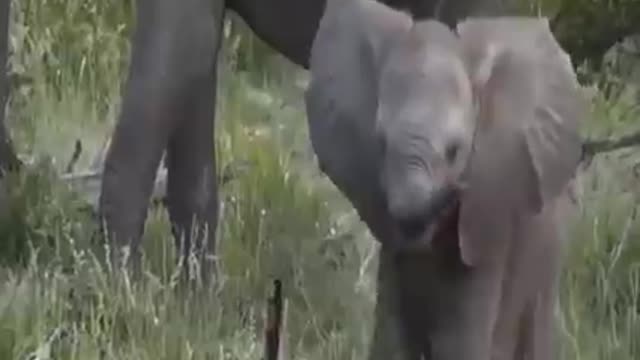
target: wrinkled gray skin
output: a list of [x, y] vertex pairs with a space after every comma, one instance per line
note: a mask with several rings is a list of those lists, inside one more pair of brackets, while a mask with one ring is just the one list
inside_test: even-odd
[[331, 3], [321, 21], [311, 54], [311, 81], [305, 95], [311, 140], [321, 168], [354, 206], [381, 245], [375, 327], [370, 354], [370, 359], [401, 359], [472, 360], [507, 359], [551, 360], [556, 282], [563, 246], [568, 205], [566, 194], [580, 157], [579, 123], [587, 111], [567, 55], [561, 50], [551, 34], [546, 19], [518, 18], [471, 19], [457, 25], [458, 36], [436, 21], [413, 22], [408, 16], [377, 3], [358, 0]]

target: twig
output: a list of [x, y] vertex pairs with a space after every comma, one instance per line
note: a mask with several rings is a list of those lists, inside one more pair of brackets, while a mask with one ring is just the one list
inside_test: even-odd
[[596, 154], [613, 151], [628, 147], [636, 146], [640, 146], [640, 130], [637, 132], [622, 136], [618, 138], [613, 138], [594, 140], [584, 140], [582, 148], [583, 152], [581, 161], [590, 160]]
[[[98, 200], [100, 192], [102, 177], [102, 169], [98, 170], [89, 170], [72, 173], [68, 173], [60, 175], [60, 179], [71, 187], [75, 191], [79, 192], [96, 212], [98, 211]], [[156, 205], [159, 203], [163, 202], [166, 197], [167, 177], [166, 171], [159, 170], [155, 181], [150, 200], [152, 204]]]
[[66, 167], [65, 172], [67, 174], [72, 172], [82, 152], [82, 144], [81, 142], [78, 138], [75, 143], [74, 151], [71, 158], [68, 163]]
[[285, 311], [286, 305], [282, 293], [282, 285], [280, 280], [274, 280], [273, 285], [273, 296], [268, 300], [266, 312], [265, 341], [265, 360], [280, 360], [284, 358], [282, 346], [285, 335], [283, 330], [286, 322], [285, 316], [282, 315], [287, 313]]

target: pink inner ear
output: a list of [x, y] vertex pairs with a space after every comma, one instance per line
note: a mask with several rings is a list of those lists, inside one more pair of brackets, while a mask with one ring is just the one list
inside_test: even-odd
[[499, 55], [500, 51], [498, 44], [494, 43], [488, 43], [483, 48], [476, 51], [474, 55], [478, 57], [477, 63], [472, 64], [471, 82], [474, 89], [481, 91], [487, 83], [492, 75], [497, 56]]

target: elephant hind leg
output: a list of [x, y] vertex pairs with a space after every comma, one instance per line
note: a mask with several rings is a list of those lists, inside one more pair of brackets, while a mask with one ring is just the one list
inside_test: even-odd
[[215, 68], [212, 67], [211, 76], [200, 81], [195, 87], [187, 118], [183, 119], [170, 140], [167, 156], [168, 177], [167, 194], [167, 203], [172, 226], [172, 230], [180, 256], [183, 274], [188, 278], [192, 275], [190, 267], [193, 263], [189, 261], [191, 255], [195, 255], [202, 281], [208, 281], [215, 268], [214, 253], [218, 211], [218, 200], [214, 140], [214, 125], [216, 86]]
[[189, 260], [194, 254], [201, 281], [208, 285], [215, 272], [215, 240], [219, 208], [214, 139], [217, 78], [217, 54], [220, 47], [224, 14], [223, 2], [216, 2], [212, 17], [213, 25], [213, 61], [209, 64], [208, 73], [193, 79], [185, 92], [186, 98], [181, 118], [170, 137], [166, 160], [168, 169], [167, 198], [168, 209], [172, 225], [172, 230], [180, 256], [183, 273], [187, 279], [192, 277]]

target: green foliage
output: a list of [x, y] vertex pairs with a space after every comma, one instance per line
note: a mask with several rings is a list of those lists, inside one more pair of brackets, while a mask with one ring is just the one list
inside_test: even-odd
[[554, 34], [562, 45], [571, 55], [575, 65], [580, 65], [586, 61], [595, 69], [599, 69], [605, 52], [618, 41], [625, 37], [633, 34], [638, 31], [638, 22], [640, 18], [640, 3], [636, 0], [538, 0], [534, 1], [522, 0], [515, 0], [519, 7], [529, 14], [541, 14], [549, 17]]
[[[640, 157], [636, 148], [605, 155], [599, 155], [580, 177], [578, 183], [580, 197], [577, 218], [574, 224], [561, 284], [561, 312], [559, 316], [559, 324], [562, 331], [562, 359], [634, 359], [640, 354], [640, 244], [636, 241], [640, 235], [640, 219], [638, 215], [640, 200], [640, 189], [638, 185]], [[630, 109], [629, 98], [607, 99], [598, 93], [593, 101], [593, 118], [585, 125], [584, 133], [592, 136], [603, 137], [637, 128], [637, 110]]]
[[[78, 243], [76, 239], [83, 241], [90, 238], [91, 223], [89, 215], [78, 196], [72, 193], [63, 185], [52, 180], [56, 175], [46, 159], [32, 167], [31, 172], [18, 174], [10, 173], [3, 181], [3, 186], [7, 189], [6, 208], [0, 222], [0, 265], [26, 264], [29, 259], [39, 257], [50, 261], [54, 258], [66, 267], [74, 265], [69, 260], [73, 249], [86, 249], [88, 244]], [[34, 248], [37, 252], [31, 252]]]
[[[19, 358], [39, 348], [62, 358], [99, 358], [105, 356], [119, 358], [207, 358], [224, 355], [256, 359], [262, 354], [255, 331], [262, 326], [261, 309], [271, 279], [276, 276], [283, 280], [290, 301], [291, 345], [313, 358], [325, 358], [327, 352], [349, 355], [353, 352], [363, 354], [368, 322], [361, 321], [371, 310], [371, 293], [362, 277], [369, 275], [366, 259], [372, 256], [374, 249], [370, 239], [354, 240], [350, 225], [337, 225], [331, 210], [312, 181], [294, 169], [292, 148], [284, 148], [281, 143], [291, 144], [291, 137], [277, 133], [290, 131], [264, 122], [264, 106], [248, 98], [247, 81], [241, 75], [227, 85], [220, 116], [224, 121], [218, 149], [221, 166], [233, 166], [232, 158], [247, 161], [247, 170], [223, 187], [224, 206], [220, 240], [222, 263], [221, 290], [202, 299], [183, 299], [175, 290], [175, 255], [162, 211], [153, 211], [148, 223], [145, 243], [146, 277], [138, 287], [108, 279], [104, 265], [92, 255], [101, 246], [92, 246], [85, 252], [75, 245], [76, 234], [42, 232], [72, 247], [72, 267], [62, 267], [57, 255], [33, 262], [27, 270], [11, 274], [0, 294], [6, 304], [2, 320], [5, 336], [0, 341], [0, 351], [10, 358]], [[27, 218], [18, 229], [38, 228], [40, 221], [31, 221], [33, 213], [55, 214], [77, 208], [78, 204], [51, 199], [64, 199], [64, 191], [53, 186], [42, 187], [54, 174], [48, 172], [36, 189], [16, 188], [17, 192], [26, 191], [34, 199], [21, 207], [15, 217]], [[275, 107], [268, 112], [286, 123], [296, 121], [301, 128], [301, 110]], [[48, 348], [47, 335], [60, 330], [68, 335]], [[91, 224], [72, 212], [64, 220]]]
[[[71, 88], [84, 92], [89, 101], [103, 111], [98, 114], [104, 116], [104, 110], [114, 95], [113, 81], [109, 80], [110, 76], [121, 77], [120, 69], [126, 65], [128, 50], [128, 36], [131, 26], [131, 1], [119, 2], [110, 1], [98, 2], [91, 2], [76, 0], [28, 0], [24, 1], [12, 1], [11, 43], [13, 54], [11, 68], [16, 75], [21, 76], [34, 85], [40, 83], [35, 78], [43, 78], [45, 84], [51, 87], [50, 95], [59, 98]], [[29, 91], [29, 87], [22, 90]]]

